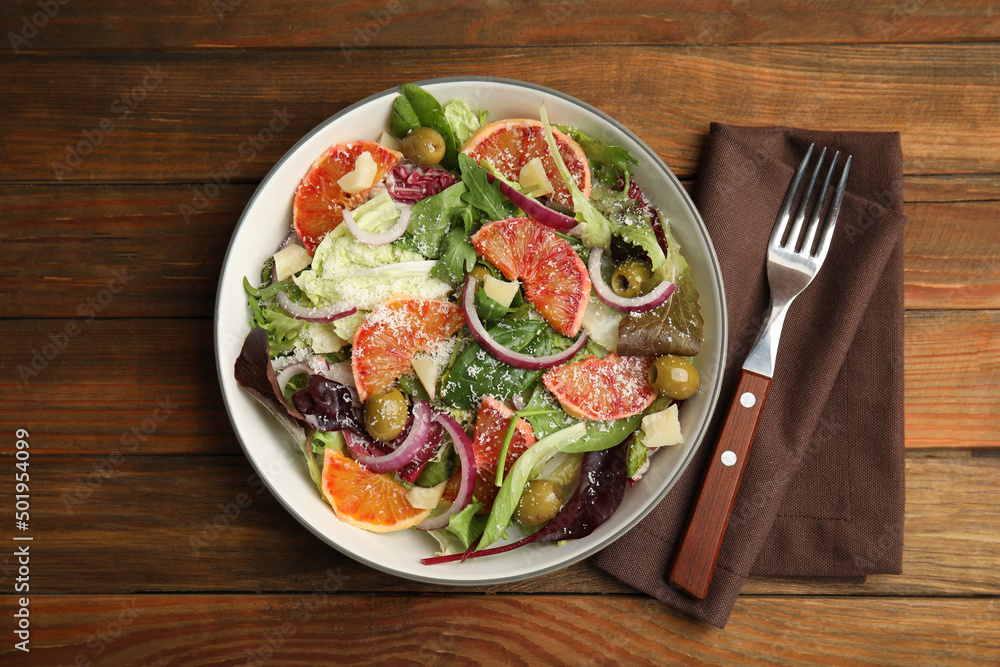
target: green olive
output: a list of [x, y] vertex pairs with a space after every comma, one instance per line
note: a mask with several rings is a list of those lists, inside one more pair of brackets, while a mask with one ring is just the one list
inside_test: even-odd
[[544, 479], [537, 479], [527, 483], [514, 513], [514, 517], [524, 525], [533, 527], [540, 526], [548, 522], [556, 515], [563, 505], [563, 495], [561, 486], [552, 480]]
[[634, 298], [644, 293], [644, 285], [652, 275], [649, 265], [642, 260], [630, 259], [619, 263], [615, 268], [611, 280], [612, 290], [619, 296], [627, 298]]
[[400, 390], [394, 387], [390, 387], [371, 395], [367, 400], [364, 407], [366, 429], [372, 437], [380, 441], [390, 441], [397, 437], [404, 429], [408, 420], [408, 405], [406, 399]]
[[444, 139], [436, 130], [428, 127], [418, 127], [408, 133], [402, 142], [403, 153], [406, 158], [418, 166], [427, 167], [437, 165], [443, 159], [446, 149]]
[[480, 282], [484, 281], [486, 276], [490, 275], [490, 271], [482, 264], [477, 264], [469, 273], [469, 275], [472, 275], [476, 280]]
[[700, 376], [695, 366], [682, 357], [673, 355], [665, 355], [658, 358], [651, 367], [650, 376], [650, 382], [658, 392], [674, 400], [683, 400], [689, 398], [697, 392], [700, 386]]

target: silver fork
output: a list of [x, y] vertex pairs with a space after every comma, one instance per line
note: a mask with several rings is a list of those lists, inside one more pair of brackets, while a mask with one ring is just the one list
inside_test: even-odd
[[790, 304], [812, 281], [820, 269], [829, 250], [844, 194], [851, 161], [848, 156], [831, 202], [830, 185], [840, 152], [834, 155], [814, 201], [814, 190], [828, 150], [823, 149], [802, 196], [800, 189], [815, 146], [810, 145], [788, 188], [771, 235], [767, 255], [767, 275], [771, 293], [768, 316], [742, 368], [740, 380], [714, 451], [669, 573], [669, 581], [699, 600], [706, 597], [755, 433], [760, 420], [772, 379], [781, 330]]

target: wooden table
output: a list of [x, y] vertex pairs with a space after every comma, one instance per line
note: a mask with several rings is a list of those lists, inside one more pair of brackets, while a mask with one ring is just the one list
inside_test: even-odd
[[[1000, 661], [1000, 47], [1000, 19], [989, 3], [868, 0], [822, 3], [723, 1], [714, 3], [475, 0], [343, 2], [333, 0], [94, 3], [71, 0], [13, 0], [0, 9], [5, 42], [0, 58], [0, 335], [3, 529], [1, 661], [5, 664], [141, 665], [387, 663], [638, 664], [705, 661], [955, 663]], [[425, 586], [375, 572], [337, 553], [302, 528], [258, 482], [228, 423], [218, 387], [211, 335], [214, 297], [223, 254], [242, 208], [269, 167], [307, 130], [355, 100], [407, 81], [462, 74], [505, 76], [547, 85], [591, 103], [637, 132], [690, 186], [710, 121], [902, 132], [908, 224], [905, 237], [907, 502], [903, 575], [871, 577], [865, 585], [811, 585], [759, 579], [749, 580], [725, 631], [702, 625], [628, 588], [586, 562], [531, 581], [472, 590]], [[17, 432], [30, 443], [30, 529], [15, 530]], [[30, 655], [15, 650], [19, 597], [29, 597]], [[14, 550], [30, 545], [30, 562], [23, 571]]]

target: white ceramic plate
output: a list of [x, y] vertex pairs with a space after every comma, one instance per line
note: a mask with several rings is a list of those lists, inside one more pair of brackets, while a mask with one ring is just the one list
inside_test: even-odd
[[628, 491], [618, 512], [590, 536], [558, 546], [551, 544], [530, 545], [501, 555], [466, 561], [462, 564], [422, 565], [419, 558], [435, 555], [435, 539], [412, 529], [378, 536], [339, 522], [310, 480], [301, 453], [277, 421], [234, 382], [233, 367], [249, 328], [249, 312], [242, 284], [244, 276], [259, 277], [260, 266], [286, 235], [291, 223], [293, 197], [300, 180], [318, 155], [333, 144], [359, 139], [376, 139], [388, 123], [396, 88], [376, 94], [337, 113], [297, 142], [269, 172], [248, 204], [233, 234], [223, 266], [216, 305], [215, 343], [221, 388], [233, 427], [251, 463], [277, 499], [308, 529], [339, 551], [374, 568], [408, 579], [448, 585], [477, 585], [521, 580], [565, 567], [604, 548], [640, 521], [669, 491], [700, 444], [720, 391], [720, 370], [725, 357], [726, 329], [724, 295], [717, 258], [701, 218], [673, 173], [638, 137], [602, 112], [578, 100], [535, 84], [496, 78], [447, 78], [418, 82], [443, 103], [459, 97], [475, 110], [488, 109], [490, 120], [517, 117], [537, 118], [543, 102], [552, 122], [571, 125], [610, 144], [624, 146], [637, 159], [636, 178], [646, 194], [669, 217], [699, 289], [705, 324], [705, 345], [697, 360], [703, 384], [699, 394], [685, 402], [681, 420], [685, 444], [656, 453], [644, 478]]

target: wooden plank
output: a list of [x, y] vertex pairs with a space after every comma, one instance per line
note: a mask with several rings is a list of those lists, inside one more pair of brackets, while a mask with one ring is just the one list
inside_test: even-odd
[[911, 203], [904, 207], [909, 218], [904, 237], [904, 294], [906, 307], [911, 309], [960, 308], [997, 308], [1000, 304], [1000, 200], [954, 203]]
[[[190, 185], [58, 185], [0, 186], [0, 237], [5, 259], [0, 268], [0, 314], [4, 317], [211, 317], [221, 265], [232, 231], [256, 186], [236, 183], [224, 189], [200, 211], [189, 215], [181, 208], [193, 198]], [[1000, 192], [994, 200], [983, 199], [977, 179], [965, 189], [955, 182], [942, 183], [936, 190], [923, 183], [913, 203], [907, 202], [905, 210], [910, 219], [905, 232], [905, 304], [910, 309], [1000, 308]]]
[[223, 258], [236, 223], [256, 186], [241, 184], [223, 188], [202, 211], [188, 215], [180, 207], [192, 203], [192, 186], [7, 186], [0, 189], [0, 241], [5, 260], [0, 267], [0, 313], [4, 317], [75, 317], [84, 320], [111, 317], [212, 317]]
[[[1000, 328], [1000, 312], [996, 311], [909, 311], [906, 318], [907, 330], [905, 345], [905, 376], [906, 434], [907, 448], [935, 448], [996, 447], [1000, 442], [1000, 384], [997, 374], [1000, 370]], [[959, 338], [954, 337], [956, 331], [951, 325], [953, 317], [964, 324]], [[955, 393], [949, 386], [962, 386], [961, 392]], [[957, 407], [962, 416], [956, 414]]]
[[[345, 592], [440, 591], [441, 587], [416, 583], [379, 573], [342, 555], [299, 525], [263, 486], [244, 457], [107, 456], [45, 456], [35, 448], [31, 468], [33, 488], [45, 490], [32, 496], [33, 553], [30, 590], [37, 594], [120, 594], [132, 592], [263, 591], [313, 590], [334, 574]], [[804, 584], [752, 578], [747, 593], [821, 595], [964, 596], [1000, 594], [1000, 536], [993, 527], [1000, 498], [1000, 458], [907, 459], [907, 504], [903, 575], [873, 577], [864, 585]], [[528, 581], [462, 590], [505, 592], [605, 594], [632, 590], [586, 562]], [[4, 577], [12, 576], [16, 559], [10, 554], [0, 557]], [[86, 563], [87, 568], [74, 568], [72, 577], [65, 576], [67, 564]], [[0, 485], [13, 495], [12, 476]], [[32, 435], [33, 447], [40, 447], [42, 438]], [[428, 553], [436, 547], [428, 537]]]
[[641, 14], [622, 2], [589, 3], [584, 0], [509, 0], [485, 2], [470, 0], [381, 0], [371, 3], [307, 0], [283, 3], [279, 12], [272, 4], [240, 0], [135, 4], [119, 2], [50, 5], [50, 20], [40, 15], [37, 1], [16, 0], [3, 4], [0, 23], [12, 31], [7, 40], [11, 47], [26, 54], [44, 50], [251, 47], [325, 47], [347, 54], [371, 46], [441, 48], [460, 46], [575, 46], [593, 44], [698, 44], [988, 41], [1000, 37], [1000, 28], [981, 3], [970, 0], [930, 6], [923, 0], [909, 2], [853, 0], [825, 6], [808, 6], [794, 2], [748, 3], [731, 0], [682, 6], [663, 0], [644, 2]]
[[[607, 664], [655, 665], [667, 662], [714, 664], [780, 662], [787, 664], [990, 664], [1000, 659], [1000, 607], [996, 600], [753, 598], [739, 599], [725, 631], [710, 627], [649, 599], [617, 596], [435, 596], [419, 597], [348, 595], [322, 591], [300, 595], [93, 596], [32, 598], [32, 653], [17, 656], [9, 641], [0, 650], [6, 664], [82, 664], [99, 658], [99, 664], [159, 665], [276, 664], [482, 664], [486, 655], [490, 664], [602, 665]], [[10, 596], [4, 596], [5, 607], [13, 606]]]
[[[120, 452], [146, 454], [229, 454], [239, 452], [222, 404], [212, 349], [212, 324], [210, 320], [112, 319], [53, 320], [0, 320], [0, 333], [6, 344], [0, 347], [0, 366], [7, 381], [0, 386], [0, 427], [10, 432], [22, 427], [39, 437], [36, 446], [48, 453], [75, 454]], [[907, 447], [913, 449], [1000, 448], [1000, 311], [909, 311], [906, 316], [905, 405]], [[143, 434], [141, 443], [131, 438]]]
[[1000, 174], [938, 174], [934, 175], [911, 176], [904, 179], [904, 198], [907, 203], [928, 202], [945, 203], [1000, 200]]
[[[1000, 130], [995, 121], [1000, 111], [993, 71], [1000, 45], [970, 45], [687, 47], [627, 46], [574, 48], [364, 49], [348, 63], [338, 51], [243, 51], [44, 54], [26, 58], [10, 53], [0, 55], [0, 87], [9, 93], [0, 98], [0, 182], [186, 182], [211, 188], [212, 178], [256, 182], [298, 137], [332, 114], [366, 96], [409, 80], [461, 74], [505, 76], [551, 86], [599, 107], [637, 133], [682, 176], [693, 174], [710, 121], [756, 125], [804, 125], [819, 129], [899, 130], [902, 135], [907, 174], [995, 173]], [[72, 90], [74, 104], [66, 104], [66, 91]]]

